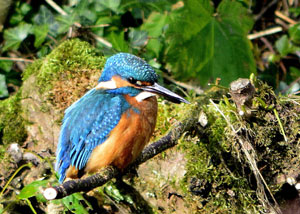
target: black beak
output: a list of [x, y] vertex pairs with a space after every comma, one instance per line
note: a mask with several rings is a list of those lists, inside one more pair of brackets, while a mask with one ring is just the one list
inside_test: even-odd
[[180, 96], [165, 88], [161, 86], [156, 83], [152, 84], [154, 85], [148, 86], [144, 86], [141, 88], [145, 91], [151, 92], [156, 94], [164, 96], [166, 99], [172, 102], [177, 103], [181, 103], [181, 102], [189, 104], [191, 103], [189, 102]]

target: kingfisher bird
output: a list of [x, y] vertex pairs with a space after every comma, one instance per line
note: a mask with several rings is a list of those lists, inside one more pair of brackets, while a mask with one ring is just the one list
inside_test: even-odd
[[106, 166], [112, 165], [122, 170], [136, 159], [150, 139], [154, 131], [157, 115], [157, 102], [156, 95], [163, 95], [166, 99], [176, 103], [190, 103], [180, 96], [157, 84], [158, 76], [152, 67], [140, 58], [128, 53], [118, 53], [108, 58], [105, 65], [96, 87], [90, 90], [82, 97], [66, 109], [61, 128], [57, 150], [56, 170], [59, 175], [59, 182], [61, 183], [68, 179], [74, 179], [82, 177], [85, 174], [94, 173]]

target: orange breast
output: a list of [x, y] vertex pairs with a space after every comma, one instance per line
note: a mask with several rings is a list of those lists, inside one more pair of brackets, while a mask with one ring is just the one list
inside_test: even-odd
[[149, 142], [150, 138], [153, 133], [155, 127], [157, 114], [157, 102], [156, 97], [150, 97], [140, 102], [137, 102], [134, 97], [132, 97], [125, 95], [126, 100], [134, 107], [140, 112], [134, 111], [132, 107], [124, 113], [121, 118], [117, 126], [113, 129], [108, 138], [104, 143], [96, 147], [92, 153], [87, 164], [85, 168], [85, 172], [92, 173], [97, 171], [103, 167], [111, 164], [121, 169], [125, 168], [128, 164], [135, 160], [148, 142]]

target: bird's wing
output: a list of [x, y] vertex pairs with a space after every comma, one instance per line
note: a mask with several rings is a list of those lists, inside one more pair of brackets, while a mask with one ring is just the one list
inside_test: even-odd
[[65, 179], [65, 174], [70, 165], [74, 166], [79, 170], [84, 168], [94, 148], [104, 142], [107, 138], [110, 132], [118, 123], [121, 117], [122, 112], [126, 111], [129, 107], [129, 105], [122, 96], [107, 94], [99, 90], [92, 89], [79, 100], [70, 106], [65, 112], [65, 116], [63, 120], [57, 151], [57, 159], [56, 168], [60, 176], [60, 183]]

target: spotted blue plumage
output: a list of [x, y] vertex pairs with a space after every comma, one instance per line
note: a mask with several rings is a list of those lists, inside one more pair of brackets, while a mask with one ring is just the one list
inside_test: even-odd
[[117, 75], [121, 76], [123, 79], [127, 79], [130, 77], [134, 77], [136, 80], [145, 81], [152, 83], [157, 82], [158, 77], [152, 67], [143, 60], [140, 58], [131, 54], [125, 53], [118, 53], [108, 58], [107, 62], [106, 62], [104, 70], [98, 82], [103, 81], [108, 81], [113, 77], [111, 76]]
[[[57, 151], [57, 156], [56, 169], [59, 174], [59, 181], [63, 182], [66, 176], [66, 171], [70, 166], [74, 166], [78, 170], [84, 169], [94, 148], [103, 143], [108, 138], [109, 134], [119, 122], [122, 114], [130, 108], [139, 114], [138, 110], [129, 105], [123, 95], [126, 94], [134, 97], [142, 91], [132, 87], [123, 87], [114, 89], [100, 90], [93, 89], [88, 92], [79, 100], [66, 109], [58, 144]], [[153, 82], [157, 82], [157, 76], [154, 70], [143, 60], [133, 55], [125, 53], [120, 53], [108, 58], [99, 81], [109, 81], [112, 77], [117, 75], [126, 80], [131, 77], [141, 81]]]

